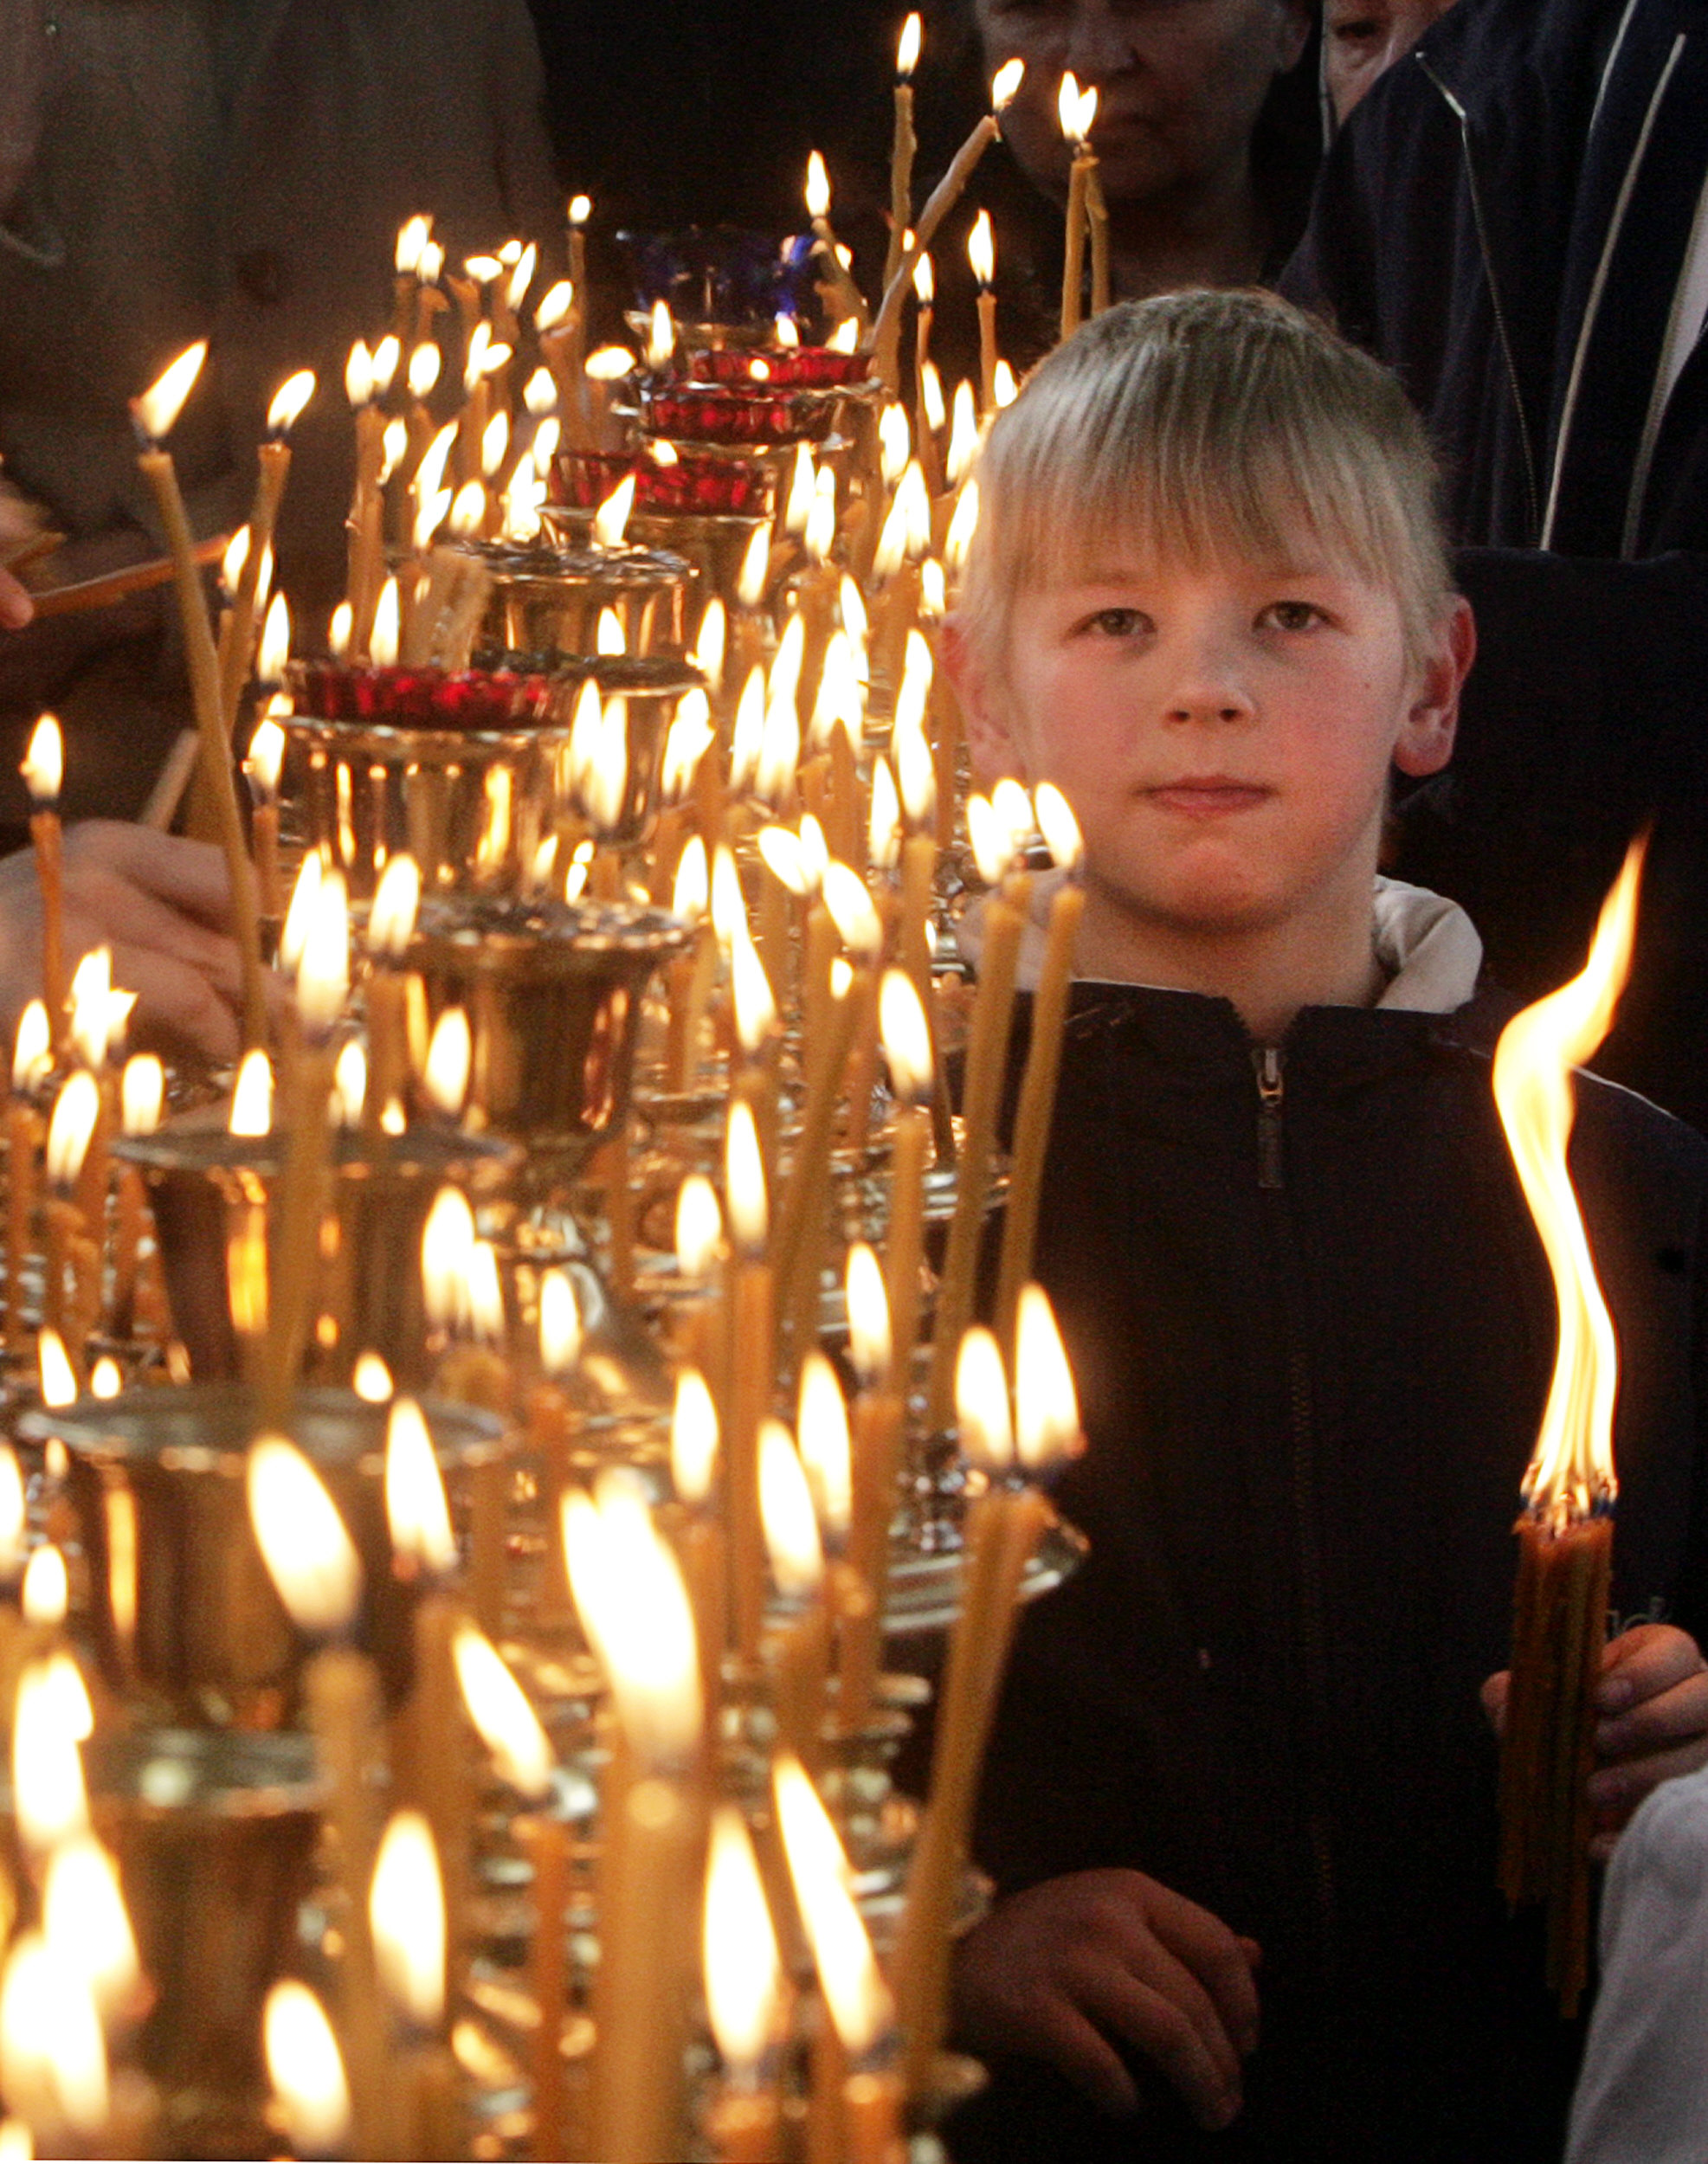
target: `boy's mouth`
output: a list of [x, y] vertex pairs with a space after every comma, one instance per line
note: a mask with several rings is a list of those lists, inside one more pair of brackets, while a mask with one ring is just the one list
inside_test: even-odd
[[1271, 799], [1274, 792], [1267, 787], [1221, 776], [1194, 776], [1146, 788], [1139, 792], [1159, 808], [1191, 819], [1208, 819], [1255, 808]]

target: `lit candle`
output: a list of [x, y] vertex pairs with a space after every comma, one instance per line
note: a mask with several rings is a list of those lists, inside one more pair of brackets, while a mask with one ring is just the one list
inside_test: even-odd
[[173, 461], [159, 446], [174, 424], [206, 357], [206, 343], [189, 348], [148, 391], [132, 404], [142, 445], [138, 467], [155, 499], [172, 558], [199, 737], [203, 785], [216, 808], [231, 892], [234, 927], [242, 969], [245, 1044], [251, 1047], [265, 1041], [267, 1009], [255, 886], [235, 795], [217, 660], [195, 550]]
[[345, 379], [345, 392], [356, 415], [356, 473], [349, 522], [346, 597], [352, 612], [351, 655], [364, 660], [369, 654], [374, 612], [383, 573], [383, 496], [379, 480], [384, 460], [384, 415], [379, 400], [373, 359], [364, 340], [357, 340], [347, 358]]
[[758, 1138], [751, 1106], [738, 1099], [729, 1107], [725, 1150], [725, 1206], [736, 1255], [731, 1287], [729, 1454], [727, 1467], [732, 1605], [737, 1648], [744, 1662], [751, 1663], [757, 1655], [764, 1603], [764, 1573], [758, 1502], [758, 1432], [770, 1410], [775, 1355], [775, 1275], [765, 1256], [769, 1226], [766, 1184]]
[[907, 15], [898, 40], [891, 173], [891, 228], [882, 286], [886, 292], [899, 267], [906, 235], [912, 225], [912, 173], [917, 143], [915, 135], [912, 76], [920, 55], [923, 25], [918, 11]]
[[724, 2078], [708, 2114], [708, 2134], [719, 2164], [774, 2164], [783, 2146], [781, 2099], [770, 2071], [784, 2007], [784, 1983], [777, 1941], [752, 1844], [739, 1810], [722, 1803], [712, 1820], [703, 1916], [702, 1961], [708, 2017], [724, 2064]]
[[1015, 1317], [1021, 1286], [1029, 1278], [1078, 934], [1085, 907], [1085, 893], [1079, 878], [1082, 851], [1078, 825], [1064, 796], [1046, 782], [1034, 793], [1038, 821], [1055, 862], [1065, 876], [1052, 901], [1045, 952], [1032, 1007], [1030, 1038], [1014, 1130], [996, 1304], [996, 1335], [1011, 1358]]
[[332, 2157], [345, 2151], [351, 2129], [351, 2098], [342, 2055], [325, 2010], [309, 1987], [294, 1980], [283, 1980], [272, 1985], [266, 2001], [263, 2020], [264, 2052], [271, 2086], [289, 2141], [299, 2158]]
[[355, 1624], [363, 1595], [362, 1565], [334, 1503], [309, 1460], [283, 1436], [265, 1433], [250, 1448], [246, 1472], [249, 1521], [273, 1583], [296, 1627], [319, 1645], [303, 1673], [304, 1700], [329, 1799], [327, 1808], [334, 1828], [344, 1944], [339, 1976], [340, 2026], [351, 2076], [354, 2148], [359, 2156], [393, 2154], [394, 2104], [367, 1898], [377, 1841], [371, 1771], [377, 1754], [380, 1718], [379, 1678], [370, 1660], [342, 1640]]
[[831, 191], [828, 173], [822, 155], [815, 150], [810, 153], [804, 196], [824, 275], [823, 290], [839, 320], [853, 318], [863, 331], [869, 319], [865, 301], [847, 267], [829, 217]]
[[69, 1076], [60, 1089], [48, 1122], [45, 1148], [45, 1171], [48, 1191], [45, 1208], [47, 1231], [43, 1324], [67, 1338], [71, 1336], [70, 1318], [80, 1306], [75, 1286], [68, 1287], [68, 1269], [74, 1266], [78, 1247], [87, 1227], [74, 1197], [100, 1115], [100, 1092], [93, 1077], [81, 1068]]
[[45, 712], [37, 721], [21, 768], [32, 807], [29, 823], [42, 906], [42, 995], [55, 1044], [61, 1040], [66, 1014], [66, 980], [63, 933], [62, 832], [57, 807], [62, 780], [63, 748], [61, 727], [55, 715]]
[[1081, 92], [1072, 71], [1064, 74], [1059, 93], [1058, 113], [1063, 135], [1074, 147], [1070, 173], [1065, 239], [1064, 270], [1060, 313], [1060, 336], [1065, 341], [1079, 328], [1083, 309], [1084, 253], [1087, 219], [1087, 190], [1097, 164], [1088, 140], [1099, 100], [1095, 85]]
[[236, 582], [229, 622], [220, 646], [222, 703], [228, 737], [234, 732], [244, 682], [248, 674], [263, 567], [271, 556], [277, 517], [292, 462], [288, 434], [315, 392], [316, 378], [312, 370], [301, 370], [290, 377], [274, 396], [266, 417], [266, 434], [257, 451], [258, 480], [248, 527], [248, 544]]
[[369, 1923], [379, 1978], [396, 2010], [407, 2042], [398, 2071], [405, 2154], [423, 2159], [452, 2159], [463, 2154], [457, 2068], [444, 2039], [449, 1948], [446, 1893], [432, 1827], [420, 1813], [407, 1809], [393, 1812], [380, 1841], [369, 1893]]
[[849, 1250], [846, 1282], [851, 1356], [860, 1384], [853, 1411], [849, 1562], [869, 1597], [862, 1610], [843, 1619], [837, 1717], [844, 1734], [858, 1734], [868, 1717], [881, 1652], [881, 1628], [888, 1582], [891, 1523], [894, 1513], [906, 1416], [905, 1394], [896, 1384], [897, 1365], [890, 1306], [875, 1257], [862, 1242]]
[[251, 831], [255, 847], [261, 909], [266, 917], [275, 921], [282, 915], [283, 894], [279, 858], [280, 812], [279, 792], [287, 737], [278, 718], [270, 712], [256, 725], [244, 767], [252, 793]]
[[[122, 1341], [132, 1336], [140, 1253], [146, 1221], [146, 1201], [141, 1169], [133, 1163], [122, 1163], [119, 1171], [113, 1301], [114, 1336]], [[145, 1137], [157, 1131], [164, 1109], [164, 1072], [160, 1059], [154, 1054], [137, 1054], [127, 1060], [121, 1077], [120, 1095], [121, 1129], [126, 1137]]]
[[12, 1069], [12, 1089], [8, 1107], [7, 1148], [6, 1344], [14, 1357], [22, 1356], [27, 1342], [27, 1323], [23, 1300], [23, 1281], [33, 1244], [35, 1204], [37, 1183], [37, 1155], [42, 1137], [42, 1124], [31, 1099], [52, 1072], [53, 1057], [47, 1013], [42, 1001], [31, 1001], [20, 1016]]
[[980, 333], [981, 377], [980, 406], [983, 414], [988, 416], [995, 410], [995, 382], [996, 362], [996, 298], [994, 289], [995, 267], [995, 243], [989, 211], [982, 208], [967, 241], [969, 261], [978, 285], [977, 309]]
[[980, 120], [957, 151], [944, 177], [925, 204], [914, 231], [913, 242], [906, 248], [893, 277], [888, 280], [871, 338], [875, 372], [893, 396], [899, 390], [899, 345], [902, 312], [916, 262], [929, 248], [945, 215], [958, 199], [983, 152], [1001, 134], [1001, 115], [1019, 88], [1024, 72], [1024, 62], [1015, 57], [999, 68], [992, 82], [991, 111]]

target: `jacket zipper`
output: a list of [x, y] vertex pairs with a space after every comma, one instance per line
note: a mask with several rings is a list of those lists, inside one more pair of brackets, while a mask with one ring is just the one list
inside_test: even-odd
[[[1299, 1582], [1301, 1646], [1315, 1736], [1325, 1740], [1330, 1728], [1330, 1694], [1321, 1561], [1314, 1516], [1317, 1451], [1305, 1336], [1299, 1305], [1299, 1280], [1290, 1213], [1279, 1199], [1268, 1212], [1274, 1228], [1286, 1330], [1293, 1512]], [[1260, 1191], [1280, 1197], [1285, 1191], [1283, 1140], [1284, 1062], [1280, 1047], [1266, 1045], [1253, 1053], [1258, 1094], [1258, 1182]], [[1332, 1989], [1337, 1968], [1337, 1891], [1329, 1821], [1312, 1797], [1306, 1806], [1306, 1826], [1312, 1860], [1315, 1899], [1326, 1984]]]
[[1468, 113], [1460, 100], [1435, 73], [1421, 51], [1412, 55], [1457, 120], [1474, 227], [1509, 388], [1513, 399], [1524, 470], [1532, 545], [1545, 546], [1537, 467], [1511, 344], [1494, 268], [1472, 147]]

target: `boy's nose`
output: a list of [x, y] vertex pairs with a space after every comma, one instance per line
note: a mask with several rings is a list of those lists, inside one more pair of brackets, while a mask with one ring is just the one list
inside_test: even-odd
[[1170, 722], [1234, 724], [1251, 720], [1256, 712], [1254, 701], [1228, 671], [1211, 666], [1193, 669], [1179, 677], [1164, 708], [1164, 718]]

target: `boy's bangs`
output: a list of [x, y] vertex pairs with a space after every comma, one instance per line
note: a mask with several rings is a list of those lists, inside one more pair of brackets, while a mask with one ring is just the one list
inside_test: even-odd
[[997, 492], [996, 523], [1012, 530], [991, 536], [1014, 590], [1074, 583], [1111, 570], [1163, 561], [1199, 573], [1237, 564], [1297, 570], [1315, 560], [1372, 583], [1409, 583], [1417, 571], [1405, 518], [1391, 490], [1322, 429], [1300, 427], [1294, 414], [1250, 396], [1213, 411], [1208, 401], [1146, 398], [1142, 380], [1105, 385], [1059, 426], [1041, 428]]

